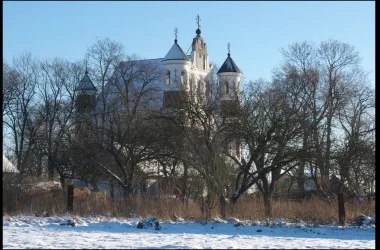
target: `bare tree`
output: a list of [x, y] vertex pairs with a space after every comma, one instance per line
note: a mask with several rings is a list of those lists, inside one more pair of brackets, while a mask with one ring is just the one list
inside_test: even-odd
[[86, 65], [91, 69], [89, 73], [91, 78], [94, 79], [96, 87], [100, 92], [98, 97], [97, 97], [102, 105], [100, 108], [102, 109], [101, 116], [101, 121], [100, 126], [103, 126], [105, 123], [105, 117], [107, 106], [107, 101], [106, 103], [108, 92], [106, 89], [106, 85], [113, 79], [116, 69], [124, 56], [124, 48], [122, 44], [118, 42], [110, 40], [109, 38], [97, 38], [96, 42], [87, 49], [86, 58]]
[[226, 118], [221, 113], [220, 99], [221, 93], [216, 75], [217, 70], [215, 68], [208, 76], [206, 82], [206, 95], [199, 91], [183, 92], [181, 96], [178, 100], [172, 100], [170, 107], [164, 109], [161, 117], [165, 122], [168, 133], [164, 136], [169, 138], [164, 146], [179, 163], [183, 165], [183, 178], [186, 182], [188, 187], [195, 195], [201, 199], [201, 210], [205, 218], [210, 218], [212, 209], [219, 203], [221, 217], [226, 217], [226, 203], [225, 198], [233, 182], [234, 170], [235, 163], [228, 160], [224, 153], [230, 150], [226, 150], [226, 145], [231, 145], [231, 138], [227, 137], [227, 132], [229, 125]]
[[[349, 89], [347, 86], [361, 77], [361, 71], [359, 65], [360, 59], [357, 53], [352, 46], [333, 40], [321, 43], [317, 48], [314, 44], [307, 42], [295, 43], [290, 46], [288, 50], [282, 50], [287, 63], [283, 68], [283, 72], [295, 79], [294, 81], [298, 83], [302, 90], [298, 97], [303, 102], [304, 108], [303, 112], [304, 114], [303, 128], [304, 134], [304, 148], [314, 147], [311, 153], [312, 157], [304, 163], [311, 169], [317, 185], [322, 194], [330, 200], [329, 191], [329, 181], [331, 165], [331, 157], [333, 145], [336, 138], [334, 128], [337, 121], [337, 111], [344, 105], [346, 96]], [[321, 181], [316, 177], [321, 174]]]
[[[355, 131], [362, 129], [364, 134], [363, 123], [352, 122], [358, 119], [362, 121], [371, 119], [362, 117], [370, 108], [371, 91], [365, 86], [366, 75], [360, 66], [360, 58], [353, 46], [333, 40], [320, 43], [318, 47], [311, 43], [305, 42], [292, 44], [287, 51], [283, 51], [286, 61], [282, 68], [277, 73], [290, 80], [302, 90], [296, 96], [303, 105], [301, 120], [304, 137], [303, 141], [304, 149], [309, 152], [310, 157], [305, 159], [303, 165], [309, 167], [319, 190], [321, 194], [330, 201], [333, 190], [338, 196], [340, 216], [340, 222], [344, 222], [344, 193], [349, 194], [350, 185], [355, 171], [350, 171], [355, 167], [359, 168], [372, 164], [358, 164], [354, 159], [362, 158], [354, 153], [354, 148], [360, 144], [365, 148], [366, 154], [362, 151], [361, 155], [370, 155], [374, 150], [368, 141], [353, 135]], [[340, 176], [340, 180], [336, 178], [330, 181], [331, 174]], [[300, 174], [305, 170], [300, 167]], [[364, 144], [358, 141], [365, 140]], [[355, 189], [360, 189], [357, 184]], [[373, 131], [369, 128], [368, 133]], [[320, 174], [321, 178], [317, 178]]]
[[[102, 149], [103, 155], [97, 160], [98, 166], [108, 173], [112, 180], [119, 184], [123, 188], [125, 196], [128, 196], [138, 188], [139, 184], [143, 182], [147, 177], [147, 173], [144, 169], [149, 169], [151, 162], [156, 159], [161, 150], [158, 144], [158, 138], [161, 132], [152, 119], [151, 114], [152, 110], [157, 106], [158, 94], [162, 94], [158, 91], [157, 83], [163, 80], [163, 72], [154, 64], [150, 62], [138, 60], [134, 57], [130, 57], [120, 63], [116, 68], [113, 76], [104, 88], [105, 93], [99, 93], [106, 98], [105, 105], [99, 100], [101, 106], [106, 108], [104, 113], [97, 113], [100, 117], [101, 122], [104, 118], [104, 125], [99, 132], [104, 131], [104, 141], [98, 145]], [[104, 112], [101, 110], [96, 110], [96, 112]]]
[[370, 173], [374, 171], [374, 156], [375, 152], [374, 139], [375, 124], [374, 123], [374, 91], [364, 84], [360, 82], [351, 87], [351, 94], [348, 99], [346, 105], [339, 110], [339, 119], [343, 134], [342, 143], [333, 155], [335, 161], [336, 171], [339, 177], [339, 182], [336, 186], [335, 190], [338, 196], [339, 206], [339, 224], [345, 224], [345, 194], [352, 193], [356, 194], [356, 196], [360, 196], [366, 193], [365, 187], [374, 180]]
[[7, 111], [8, 111], [9, 105], [16, 99], [17, 95], [17, 91], [19, 87], [20, 81], [20, 77], [16, 71], [10, 67], [7, 63], [3, 63], [3, 104], [2, 109], [3, 113], [3, 117], [5, 116]]
[[45, 147], [46, 151], [48, 176], [51, 181], [54, 177], [54, 173], [57, 169], [57, 163], [58, 151], [61, 146], [63, 137], [71, 125], [74, 112], [73, 83], [69, 81], [74, 79], [70, 75], [69, 63], [59, 59], [54, 59], [51, 61], [46, 61], [40, 64], [42, 72], [41, 81], [38, 87], [38, 91], [41, 101], [41, 107], [43, 114], [44, 121], [42, 133], [45, 138], [44, 140], [46, 143]]
[[[14, 58], [11, 68], [12, 75], [17, 79], [13, 87], [15, 87], [12, 92], [11, 97], [5, 98], [9, 101], [6, 105], [5, 115], [3, 123], [7, 126], [4, 128], [10, 131], [11, 140], [13, 143], [11, 152], [16, 156], [17, 166], [22, 177], [27, 171], [27, 163], [29, 159], [34, 139], [30, 136], [34, 133], [28, 133], [34, 130], [33, 125], [33, 110], [35, 110], [36, 104], [36, 97], [35, 92], [38, 81], [39, 73], [37, 62], [32, 57], [29, 52], [18, 57]], [[9, 84], [13, 84], [12, 80]]]
[[286, 88], [278, 84], [271, 84], [258, 81], [259, 82], [250, 83], [243, 95], [242, 108], [240, 119], [240, 135], [244, 146], [245, 156], [240, 164], [235, 158], [236, 163], [240, 166], [236, 181], [235, 192], [231, 199], [235, 203], [241, 195], [254, 185], [263, 193], [264, 197], [265, 214], [268, 216], [272, 215], [271, 201], [276, 181], [287, 172], [299, 165], [303, 150], [299, 145], [301, 130], [298, 114], [300, 105], [292, 99]]

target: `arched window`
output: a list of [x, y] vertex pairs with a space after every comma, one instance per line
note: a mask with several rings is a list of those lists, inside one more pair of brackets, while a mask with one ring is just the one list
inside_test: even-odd
[[229, 94], [229, 86], [228, 81], [225, 81], [224, 86], [225, 94]]
[[169, 69], [166, 73], [166, 84], [169, 85], [170, 83], [170, 73]]
[[186, 71], [182, 71], [181, 74], [181, 83], [186, 85], [187, 83], [187, 78]]

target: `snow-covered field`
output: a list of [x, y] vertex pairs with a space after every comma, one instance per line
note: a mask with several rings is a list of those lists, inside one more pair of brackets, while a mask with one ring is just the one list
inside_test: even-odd
[[[303, 223], [290, 223], [283, 220], [278, 220], [271, 222], [264, 222], [240, 221], [233, 219], [226, 221], [217, 218], [211, 222], [187, 221], [180, 219], [174, 221], [160, 221], [160, 229], [156, 230], [152, 227], [137, 229], [138, 218], [118, 219], [99, 216], [77, 217], [73, 218], [68, 216], [39, 217], [20, 215], [18, 216], [3, 216], [3, 248], [88, 248], [187, 248], [194, 248], [198, 249], [205, 248], [220, 248], [224, 249], [231, 248], [289, 248], [293, 249], [306, 248], [360, 248], [375, 249], [375, 225], [357, 227], [353, 226], [340, 227], [335, 225], [314, 226]], [[75, 221], [75, 226], [65, 225], [70, 219]]]

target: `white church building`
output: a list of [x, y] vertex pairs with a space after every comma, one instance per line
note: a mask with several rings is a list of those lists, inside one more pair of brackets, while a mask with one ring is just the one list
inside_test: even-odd
[[[155, 90], [154, 97], [149, 100], [149, 106], [156, 108], [167, 108], [171, 105], [165, 102], [167, 99], [176, 95], [180, 92], [184, 92], [196, 99], [202, 97], [206, 100], [210, 98], [211, 92], [216, 87], [212, 84], [216, 84], [211, 75], [212, 71], [212, 66], [209, 62], [208, 50], [205, 40], [202, 36], [199, 24], [199, 15], [198, 17], [198, 27], [196, 30], [196, 36], [192, 39], [191, 53], [187, 55], [182, 49], [177, 40], [177, 33], [173, 44], [163, 58], [139, 60], [138, 63], [141, 67], [149, 65], [153, 65], [157, 70], [163, 74], [162, 77], [157, 79], [150, 84], [150, 88]], [[217, 73], [220, 87], [220, 101], [235, 100], [240, 91], [240, 83], [242, 72], [236, 64], [228, 51], [227, 57], [220, 68]], [[76, 90], [83, 95], [93, 95], [98, 91], [88, 76], [88, 71], [79, 84]], [[117, 86], [113, 83], [107, 86], [106, 90], [107, 102], [117, 98]], [[118, 81], [122, 81], [124, 72], [119, 72]], [[101, 100], [98, 99], [103, 93], [98, 94], [97, 106], [101, 107]], [[135, 84], [138, 85], [139, 81], [133, 81], [131, 85]], [[112, 93], [116, 94], [113, 97]]]

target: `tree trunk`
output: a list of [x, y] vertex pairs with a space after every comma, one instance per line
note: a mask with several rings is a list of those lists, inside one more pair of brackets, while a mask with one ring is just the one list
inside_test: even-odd
[[206, 197], [206, 219], [210, 219], [211, 217], [212, 203], [212, 199], [209, 193], [209, 191]]
[[208, 195], [206, 197], [202, 197], [201, 200], [201, 212], [204, 219], [210, 219], [211, 217], [211, 211], [212, 209]]
[[206, 217], [205, 214], [205, 206], [204, 197], [201, 197], [201, 201], [200, 208], [203, 219], [204, 218]]
[[[301, 161], [301, 163], [298, 171], [297, 172], [297, 182], [299, 189], [299, 194], [300, 198], [305, 199], [305, 186], [304, 188], [305, 182], [305, 175], [304, 171], [305, 171], [306, 162], [304, 158]], [[308, 130], [304, 125], [303, 130], [304, 128], [303, 139], [303, 149], [306, 150], [307, 150], [308, 146]]]
[[93, 186], [93, 190], [91, 191], [95, 192], [99, 192], [99, 189], [97, 181], [94, 179], [91, 180], [91, 185]]
[[186, 164], [184, 164], [184, 173], [182, 179], [182, 186], [181, 195], [182, 203], [185, 204], [187, 195], [187, 181], [188, 168]]
[[52, 157], [49, 153], [48, 158], [48, 177], [49, 181], [53, 181], [54, 179], [54, 166], [52, 158]]
[[43, 168], [42, 163], [42, 156], [38, 156], [38, 160], [37, 171], [37, 177], [41, 177], [42, 175]]
[[64, 176], [61, 174], [60, 177], [60, 181], [62, 190], [65, 190], [66, 185]]
[[114, 184], [112, 180], [110, 182], [110, 194], [111, 200], [114, 200]]
[[205, 217], [206, 219], [210, 219], [211, 217], [211, 208], [208, 206], [206, 206], [206, 212]]
[[70, 182], [67, 187], [68, 187], [67, 205], [68, 212], [71, 213], [72, 213], [73, 209], [73, 205], [74, 191], [74, 186], [72, 182], [70, 180]]
[[227, 216], [226, 211], [226, 200], [223, 194], [221, 194], [220, 197], [219, 201], [220, 203], [220, 215], [222, 219], [226, 219]]
[[344, 225], [345, 223], [345, 215], [346, 215], [345, 211], [344, 196], [343, 192], [339, 192], [338, 195], [338, 207], [339, 219], [339, 223], [340, 225]]
[[265, 215], [268, 217], [272, 217], [272, 194], [268, 193], [264, 193], [264, 205]]

